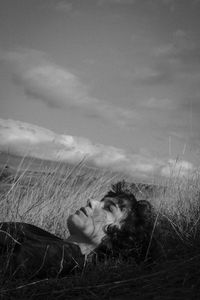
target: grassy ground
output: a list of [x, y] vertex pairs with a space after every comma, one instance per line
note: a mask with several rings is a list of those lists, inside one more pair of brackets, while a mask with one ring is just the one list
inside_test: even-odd
[[[180, 178], [172, 176], [163, 182], [162, 186], [152, 185], [148, 188], [146, 185], [129, 183], [124, 184], [124, 188], [134, 192], [138, 199], [148, 199], [154, 207], [156, 212], [155, 231], [159, 228], [159, 239], [163, 254], [163, 260], [157, 260], [150, 264], [141, 264], [137, 266], [133, 259], [127, 262], [119, 261], [109, 261], [93, 266], [88, 263], [81, 274], [77, 274], [60, 279], [54, 279], [28, 282], [3, 278], [1, 271], [0, 299], [149, 299], [200, 299], [200, 176], [198, 172], [189, 178]], [[22, 161], [15, 171], [8, 168], [0, 173], [0, 221], [19, 221], [31, 223], [41, 227], [64, 238], [68, 236], [66, 221], [69, 215], [81, 206], [85, 205], [88, 198], [94, 198], [100, 200], [113, 183], [123, 179], [123, 176], [106, 171], [93, 169], [86, 169], [83, 162], [75, 166], [57, 165], [42, 165], [36, 170], [32, 171], [31, 162], [24, 167]]]

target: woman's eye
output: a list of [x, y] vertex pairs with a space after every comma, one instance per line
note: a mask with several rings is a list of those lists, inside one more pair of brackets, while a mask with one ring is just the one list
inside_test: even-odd
[[110, 207], [108, 206], [104, 207], [105, 210], [110, 211]]
[[108, 205], [107, 208], [107, 209], [109, 212], [113, 212], [113, 211], [116, 206], [111, 204], [112, 205]]
[[117, 209], [117, 204], [113, 201], [107, 201], [106, 203], [105, 201], [104, 208], [104, 209], [110, 212], [113, 212], [116, 207]]
[[104, 208], [106, 211], [111, 211], [111, 206], [109, 205], [105, 205]]

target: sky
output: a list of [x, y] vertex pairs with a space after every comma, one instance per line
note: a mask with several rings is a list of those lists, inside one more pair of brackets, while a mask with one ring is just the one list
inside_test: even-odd
[[0, 149], [45, 158], [77, 162], [84, 157], [94, 165], [110, 167], [116, 170], [122, 170], [134, 176], [148, 179], [153, 177], [169, 176], [171, 168], [175, 168], [175, 173], [185, 176], [199, 167], [200, 145], [200, 0], [42, 0], [0, 0]]

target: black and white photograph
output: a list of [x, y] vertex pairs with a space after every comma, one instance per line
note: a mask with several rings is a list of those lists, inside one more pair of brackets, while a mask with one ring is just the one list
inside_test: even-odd
[[0, 0], [0, 300], [42, 299], [113, 300], [193, 300], [200, 299], [200, 0]]

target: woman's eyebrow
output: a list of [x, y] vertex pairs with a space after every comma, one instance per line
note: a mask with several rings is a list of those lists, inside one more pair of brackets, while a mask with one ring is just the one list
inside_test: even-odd
[[109, 199], [105, 200], [105, 205], [112, 205], [117, 206], [118, 202], [117, 204], [113, 199]]

